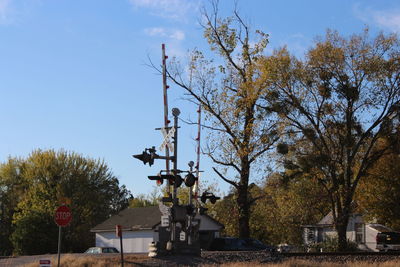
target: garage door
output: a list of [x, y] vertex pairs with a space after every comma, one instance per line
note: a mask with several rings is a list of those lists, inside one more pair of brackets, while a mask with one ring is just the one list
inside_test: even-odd
[[[149, 243], [153, 242], [154, 238], [153, 239], [154, 231], [128, 231], [123, 233], [123, 246], [124, 252], [129, 253], [147, 253], [148, 249]], [[105, 232], [101, 233], [96, 233], [96, 246], [110, 246], [115, 247], [120, 251], [120, 243], [119, 238], [115, 237], [115, 232]]]

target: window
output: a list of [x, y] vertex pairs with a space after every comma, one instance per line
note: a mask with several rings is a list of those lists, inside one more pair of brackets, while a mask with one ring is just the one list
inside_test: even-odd
[[316, 242], [315, 238], [315, 234], [314, 231], [316, 231], [312, 228], [306, 228], [307, 230], [307, 241], [308, 243], [312, 243]]

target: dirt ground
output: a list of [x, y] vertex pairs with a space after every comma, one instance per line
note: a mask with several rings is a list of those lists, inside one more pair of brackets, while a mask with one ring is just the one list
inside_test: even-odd
[[[124, 254], [124, 267], [133, 266], [147, 267], [160, 266], [172, 267], [179, 266], [220, 266], [239, 267], [250, 266], [254, 267], [259, 266], [278, 266], [282, 267], [303, 266], [319, 267], [324, 266], [346, 266], [350, 267], [357, 266], [381, 266], [385, 267], [400, 266], [400, 254], [394, 255], [367, 255], [325, 256], [313, 257], [309, 256], [295, 257], [286, 257], [283, 255], [266, 252], [203, 252], [201, 257], [191, 256], [181, 256], [173, 255], [154, 258], [150, 258], [145, 254]], [[62, 254], [61, 259], [61, 267], [77, 267], [81, 266], [88, 267], [107, 267], [120, 266], [120, 254], [102, 254], [98, 255], [78, 254]], [[40, 259], [50, 259], [52, 267], [57, 266], [57, 255], [45, 255], [25, 256], [10, 258], [0, 258], [0, 267], [12, 267], [16, 266], [31, 267], [38, 267]]]
[[[190, 266], [213, 265], [219, 265], [228, 262], [269, 261], [272, 259], [270, 254], [266, 252], [232, 252], [228, 253], [224, 252], [206, 252], [200, 257], [190, 255], [178, 256], [176, 255], [162, 256], [155, 258], [150, 258], [145, 254], [124, 254], [124, 260], [125, 266]], [[61, 254], [61, 266], [65, 267], [82, 266], [120, 266], [120, 254], [102, 254], [98, 255], [78, 254]], [[57, 265], [57, 255], [52, 255], [47, 255], [24, 256], [14, 257], [0, 259], [0, 267], [12, 267], [16, 266], [33, 267], [39, 266], [39, 261], [42, 259], [47, 259], [51, 260], [52, 267]]]

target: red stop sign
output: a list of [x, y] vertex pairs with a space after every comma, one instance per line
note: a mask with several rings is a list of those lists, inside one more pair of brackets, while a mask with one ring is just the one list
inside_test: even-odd
[[67, 206], [61, 206], [57, 208], [54, 218], [57, 225], [60, 226], [65, 226], [69, 224], [72, 218], [72, 214], [70, 210]]

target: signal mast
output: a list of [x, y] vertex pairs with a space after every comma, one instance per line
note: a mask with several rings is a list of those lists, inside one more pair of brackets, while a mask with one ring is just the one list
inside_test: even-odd
[[[161, 224], [158, 228], [159, 240], [156, 246], [157, 252], [153, 255], [178, 254], [191, 254], [200, 255], [199, 230], [201, 219], [198, 215], [202, 215], [207, 209], [201, 206], [199, 200], [195, 208], [192, 202], [194, 197], [198, 201], [199, 188], [200, 143], [201, 115], [201, 106], [199, 106], [197, 145], [197, 163], [193, 172], [194, 161], [189, 162], [189, 170], [178, 170], [178, 119], [181, 111], [177, 108], [172, 108], [173, 122], [173, 127], [169, 126], [168, 111], [167, 83], [166, 66], [166, 61], [168, 57], [165, 54], [165, 45], [162, 43], [162, 68], [164, 111], [164, 127], [155, 129], [163, 132], [164, 140], [159, 149], [165, 151], [165, 155], [158, 155], [155, 146], [147, 148], [140, 154], [133, 155], [133, 157], [139, 159], [145, 164], [153, 165], [155, 159], [162, 159], [166, 161], [166, 169], [161, 171], [156, 175], [148, 176], [148, 179], [155, 180], [159, 186], [166, 180], [166, 188], [167, 196], [162, 198], [158, 205], [162, 214], [161, 219]], [[187, 204], [180, 203], [177, 195], [179, 187], [184, 183], [189, 189], [189, 200]], [[213, 204], [220, 198], [209, 192], [203, 192], [200, 198], [201, 202], [206, 203], [207, 199]], [[170, 168], [170, 161], [174, 162], [172, 170]], [[180, 174], [185, 174], [184, 179]], [[173, 185], [173, 191], [170, 190]], [[173, 155], [169, 154], [173, 151]]]

